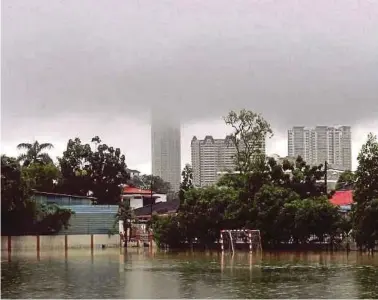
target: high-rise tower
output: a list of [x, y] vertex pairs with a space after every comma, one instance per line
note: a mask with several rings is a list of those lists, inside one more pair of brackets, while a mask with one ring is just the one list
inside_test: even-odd
[[174, 114], [159, 111], [152, 114], [151, 123], [151, 139], [152, 171], [152, 175], [161, 177], [164, 181], [169, 182], [173, 191], [177, 192], [179, 189], [181, 178], [181, 140], [180, 121], [174, 118]]

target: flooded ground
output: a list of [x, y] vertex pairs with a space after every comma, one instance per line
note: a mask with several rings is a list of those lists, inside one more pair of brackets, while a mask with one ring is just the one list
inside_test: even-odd
[[261, 256], [244, 253], [236, 253], [233, 257], [229, 254], [211, 253], [163, 253], [132, 249], [125, 253], [120, 249], [105, 249], [92, 252], [87, 250], [68, 250], [67, 255], [60, 251], [41, 252], [38, 256], [34, 251], [14, 253], [9, 257], [7, 252], [2, 252], [1, 297], [6, 298], [378, 298], [378, 254], [374, 257], [368, 255], [337, 253], [265, 253]]

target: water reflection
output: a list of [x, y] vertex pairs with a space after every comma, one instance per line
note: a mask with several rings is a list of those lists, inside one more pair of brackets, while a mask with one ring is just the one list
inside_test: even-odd
[[37, 253], [33, 251], [14, 253], [10, 256], [6, 253], [2, 253], [2, 297], [7, 298], [183, 298], [362, 298], [378, 298], [378, 289], [376, 283], [378, 276], [378, 256], [374, 257], [366, 255], [337, 253], [264, 253], [261, 257], [247, 253], [223, 254], [210, 252], [202, 253], [178, 253], [152, 252], [142, 249], [130, 249], [126, 251], [122, 249], [86, 250], [53, 251]]

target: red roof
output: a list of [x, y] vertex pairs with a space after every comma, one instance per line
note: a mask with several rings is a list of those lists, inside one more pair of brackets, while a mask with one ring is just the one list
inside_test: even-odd
[[332, 198], [330, 200], [331, 203], [338, 206], [349, 205], [351, 205], [353, 202], [353, 192], [352, 190], [348, 190], [346, 191], [336, 191]]
[[151, 190], [145, 190], [134, 187], [126, 186], [123, 189], [123, 194], [136, 194], [149, 195], [151, 194]]

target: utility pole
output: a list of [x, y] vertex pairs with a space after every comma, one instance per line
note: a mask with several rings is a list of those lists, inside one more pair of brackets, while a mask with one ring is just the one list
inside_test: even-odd
[[325, 191], [326, 196], [328, 191], [327, 186], [327, 178], [328, 164], [326, 160], [325, 163], [325, 168], [324, 166], [325, 172], [324, 178], [325, 190]]
[[151, 182], [150, 191], [151, 195], [150, 193], [151, 198], [150, 209], [150, 220], [152, 221], [153, 205], [153, 180], [154, 182], [153, 177], [153, 175], [151, 175]]

